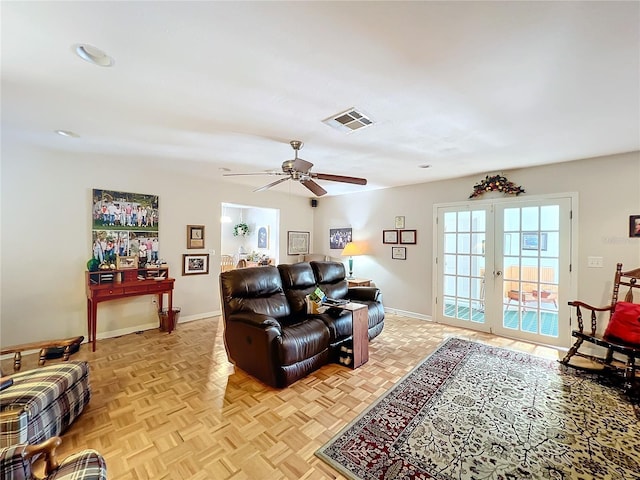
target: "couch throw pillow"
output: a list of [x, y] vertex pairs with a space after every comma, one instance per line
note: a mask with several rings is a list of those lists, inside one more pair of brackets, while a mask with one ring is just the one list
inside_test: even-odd
[[636, 346], [640, 346], [640, 304], [636, 304], [627, 302], [617, 302], [614, 312], [604, 333], [604, 338], [616, 339]]

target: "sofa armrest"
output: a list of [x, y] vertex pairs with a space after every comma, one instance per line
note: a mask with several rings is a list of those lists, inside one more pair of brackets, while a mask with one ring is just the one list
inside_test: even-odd
[[348, 292], [347, 296], [350, 300], [359, 301], [374, 301], [381, 302], [381, 293], [379, 288], [375, 287], [361, 287], [352, 287], [348, 288]]
[[261, 314], [247, 311], [240, 311], [229, 316], [226, 322], [238, 322], [247, 324], [256, 327], [268, 328], [269, 327], [276, 327], [281, 334], [281, 325], [276, 319], [268, 315]]

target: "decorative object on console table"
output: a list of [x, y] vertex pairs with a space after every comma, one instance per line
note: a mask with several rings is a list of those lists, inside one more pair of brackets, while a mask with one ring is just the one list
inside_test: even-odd
[[304, 255], [309, 253], [309, 246], [310, 232], [294, 231], [287, 231], [287, 255]]
[[392, 247], [392, 259], [395, 259], [406, 260], [406, 247]]
[[404, 229], [405, 227], [405, 216], [396, 216], [395, 219], [395, 229]]
[[399, 235], [397, 230], [383, 230], [383, 244], [398, 244]]
[[417, 231], [415, 230], [400, 230], [399, 235], [399, 243], [402, 244], [416, 244], [417, 242]]
[[182, 276], [186, 275], [209, 274], [209, 254], [183, 254], [183, 269]]
[[120, 270], [129, 269], [138, 269], [138, 256], [119, 256], [119, 254], [116, 258], [116, 269]]
[[348, 265], [349, 263], [349, 275], [346, 279], [354, 279], [353, 272], [353, 256], [358, 256], [364, 253], [360, 245], [355, 242], [348, 242], [344, 248], [341, 255], [344, 256], [349, 256]]
[[204, 225], [187, 225], [187, 249], [200, 249], [205, 247], [205, 229]]

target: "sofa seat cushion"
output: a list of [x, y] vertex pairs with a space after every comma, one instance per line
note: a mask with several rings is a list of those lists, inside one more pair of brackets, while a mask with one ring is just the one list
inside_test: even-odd
[[88, 374], [88, 363], [83, 361], [71, 361], [60, 364], [44, 366], [33, 370], [12, 374], [13, 385], [4, 391], [0, 397], [0, 406], [2, 410], [9, 408], [13, 410], [21, 410], [27, 412], [29, 419], [37, 416], [73, 385]]
[[291, 365], [310, 358], [328, 349], [329, 340], [329, 330], [320, 319], [312, 318], [299, 323], [282, 327], [282, 335], [279, 339], [280, 343], [279, 350], [281, 365]]

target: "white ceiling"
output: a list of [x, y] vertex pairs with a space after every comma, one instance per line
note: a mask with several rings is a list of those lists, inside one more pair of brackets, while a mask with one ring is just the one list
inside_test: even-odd
[[[280, 169], [281, 162], [294, 157], [288, 142], [294, 138], [306, 143], [299, 156], [313, 163], [316, 172], [367, 177], [367, 187], [320, 181], [330, 195], [478, 174], [479, 179], [489, 173], [596, 156], [640, 150], [640, 2], [50, 2], [1, 2], [2, 142], [9, 144], [25, 143], [52, 150], [86, 155], [87, 161], [103, 162], [106, 157], [148, 163], [156, 168], [181, 170], [225, 181], [261, 186], [274, 180], [273, 176], [222, 177], [221, 167], [240, 173]], [[347, 135], [323, 124], [321, 120], [354, 106], [376, 120], [376, 125]], [[85, 42], [101, 49], [116, 59], [113, 68], [96, 67], [74, 56], [72, 45]], [[311, 197], [310, 192], [295, 182], [285, 182], [274, 189]], [[52, 133], [58, 129], [75, 131], [80, 138], [65, 138]]]

